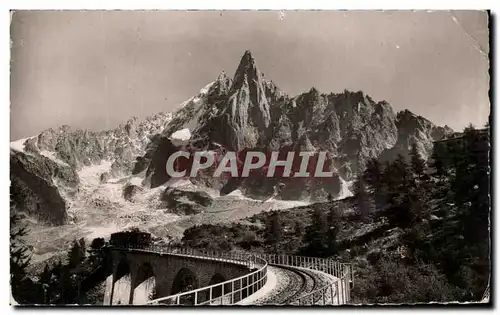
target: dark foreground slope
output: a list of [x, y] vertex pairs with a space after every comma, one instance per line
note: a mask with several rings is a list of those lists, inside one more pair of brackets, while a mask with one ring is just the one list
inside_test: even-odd
[[395, 161], [384, 166], [376, 160], [372, 161], [362, 177], [358, 179], [356, 197], [277, 212], [263, 213], [230, 225], [201, 225], [189, 229], [184, 233], [183, 244], [188, 246], [229, 250], [234, 248], [272, 253], [295, 254], [329, 257], [353, 263], [355, 268], [354, 301], [360, 303], [402, 303], [464, 301], [480, 301], [490, 278], [489, 230], [489, 139], [487, 131], [480, 131], [469, 128], [464, 134], [449, 141], [437, 145], [431, 160], [426, 164], [416, 149], [410, 151], [406, 160], [402, 155]]

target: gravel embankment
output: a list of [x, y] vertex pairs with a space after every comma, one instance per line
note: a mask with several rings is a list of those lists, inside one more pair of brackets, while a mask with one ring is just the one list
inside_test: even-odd
[[277, 283], [274, 289], [265, 296], [254, 301], [252, 304], [269, 305], [289, 304], [294, 305], [299, 297], [309, 293], [320, 287], [318, 285], [323, 285], [325, 279], [321, 278], [319, 273], [312, 271], [300, 269], [282, 267], [280, 266], [269, 266], [270, 271], [276, 275]]
[[303, 286], [304, 281], [300, 275], [292, 271], [287, 269], [274, 266], [268, 266], [268, 270], [276, 275], [277, 281], [276, 285], [272, 291], [265, 296], [257, 300], [252, 304], [269, 305], [276, 305], [281, 304], [292, 296], [297, 294]]

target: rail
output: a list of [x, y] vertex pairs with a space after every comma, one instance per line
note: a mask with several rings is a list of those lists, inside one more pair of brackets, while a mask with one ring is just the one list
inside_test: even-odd
[[323, 272], [334, 277], [329, 283], [307, 294], [300, 296], [294, 301], [287, 304], [298, 305], [337, 305], [349, 303], [350, 299], [351, 286], [354, 284], [353, 280], [352, 264], [342, 263], [329, 259], [300, 256], [259, 254], [258, 256], [267, 260], [269, 264], [280, 265], [315, 270]]

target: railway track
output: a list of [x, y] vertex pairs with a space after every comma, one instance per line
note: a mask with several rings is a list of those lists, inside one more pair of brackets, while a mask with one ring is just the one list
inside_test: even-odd
[[270, 264], [269, 268], [279, 279], [277, 287], [270, 293], [254, 302], [255, 304], [266, 305], [298, 305], [298, 298], [317, 289], [319, 284], [317, 275], [313, 272], [286, 266]]
[[[145, 304], [157, 304], [163, 301], [172, 301], [178, 304], [182, 304], [182, 298], [193, 296], [196, 304], [215, 304], [217, 300], [222, 304], [255, 305], [336, 305], [348, 303], [350, 298], [350, 290], [352, 275], [352, 265], [346, 264], [324, 259], [295, 256], [258, 254], [250, 256], [244, 252], [220, 253], [185, 248], [152, 246], [131, 246], [127, 247], [115, 247], [119, 250], [134, 251], [145, 251], [164, 255], [164, 254], [222, 261], [237, 264], [243, 264], [251, 270], [255, 266], [262, 266], [256, 271], [242, 277], [230, 280], [223, 284], [225, 289], [229, 283], [233, 289], [224, 290], [226, 294], [221, 298], [212, 295], [212, 288], [222, 287], [222, 284], [205, 287], [175, 295], [163, 297]], [[202, 297], [201, 303], [199, 297], [210, 288], [210, 295], [208, 299]], [[241, 291], [239, 300], [234, 296]], [[245, 297], [241, 296], [244, 290], [246, 290]]]
[[302, 284], [299, 290], [294, 294], [293, 294], [283, 301], [281, 304], [291, 305], [298, 304], [298, 298], [309, 293], [313, 291], [317, 288], [317, 284], [316, 277], [310, 272], [304, 270], [300, 270], [295, 268], [289, 268], [281, 266], [279, 268], [285, 268], [298, 275], [302, 280]]

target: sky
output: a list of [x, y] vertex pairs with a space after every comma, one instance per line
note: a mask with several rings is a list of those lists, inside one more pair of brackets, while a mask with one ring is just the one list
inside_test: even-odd
[[480, 127], [486, 123], [490, 109], [489, 96], [488, 53], [489, 49], [487, 12], [472, 11], [268, 11], [18, 11], [13, 14], [11, 25], [11, 140], [37, 135], [43, 130], [63, 125], [94, 130], [110, 129], [133, 116], [144, 118], [155, 113], [172, 111], [217, 77], [222, 70], [232, 76], [245, 50], [251, 51], [259, 69], [283, 91], [293, 96], [309, 90], [313, 86], [323, 93], [362, 90], [376, 101], [387, 100], [396, 111], [408, 109], [440, 125], [447, 125], [458, 131], [470, 123]]

